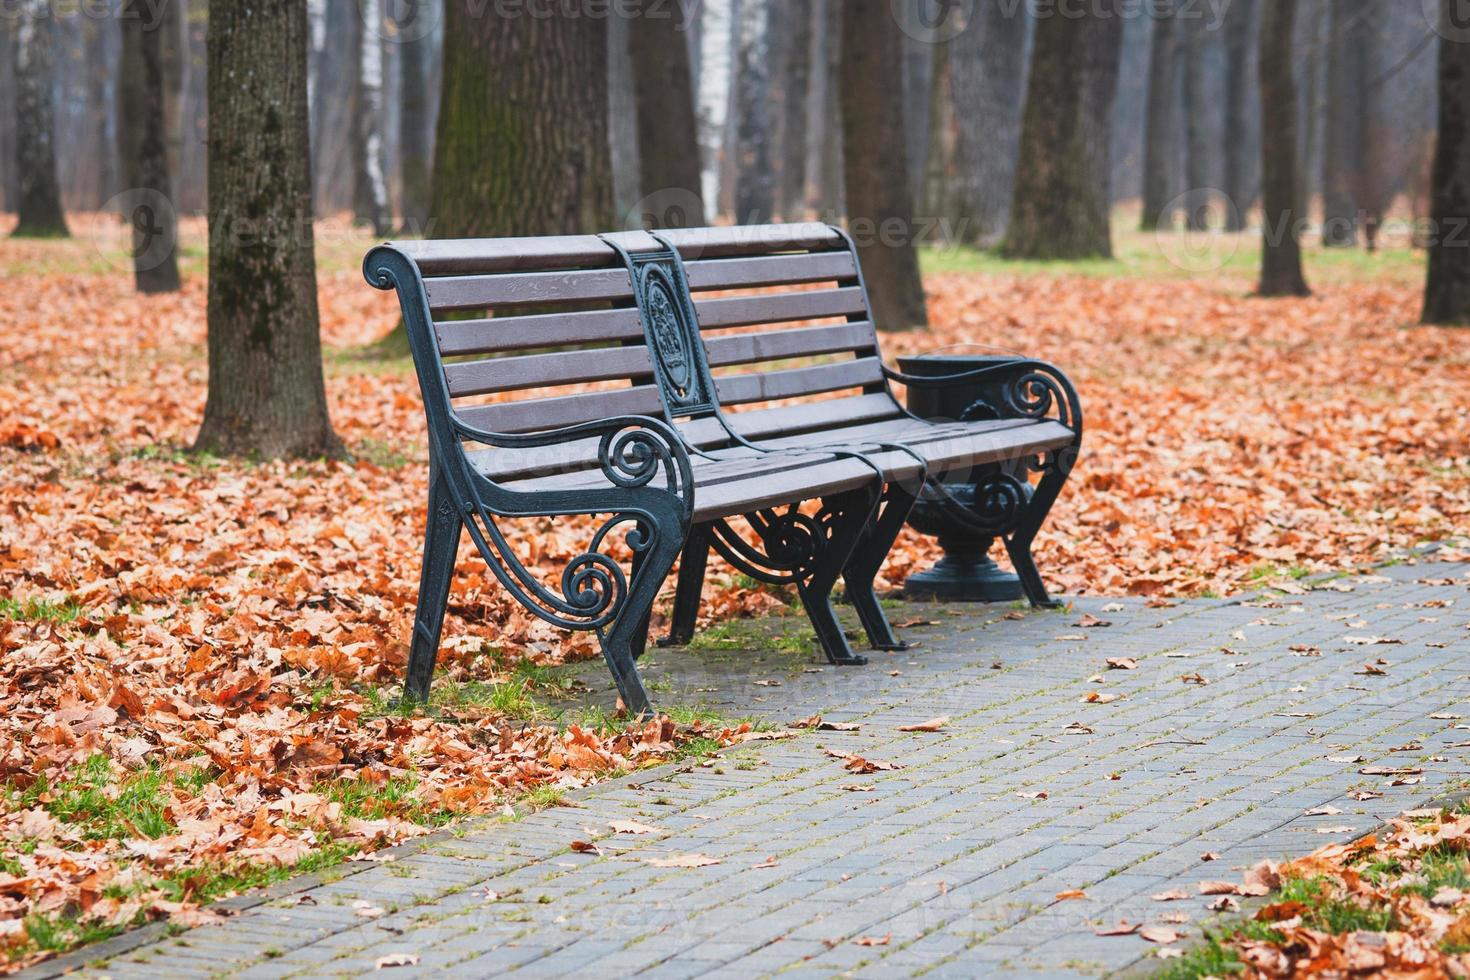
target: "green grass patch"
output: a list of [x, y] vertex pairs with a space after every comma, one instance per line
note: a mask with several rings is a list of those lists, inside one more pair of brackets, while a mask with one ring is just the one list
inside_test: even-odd
[[61, 602], [34, 598], [22, 602], [8, 597], [0, 597], [0, 620], [15, 620], [35, 622], [48, 622], [59, 625], [73, 622], [83, 617], [86, 609], [74, 599], [69, 598]]

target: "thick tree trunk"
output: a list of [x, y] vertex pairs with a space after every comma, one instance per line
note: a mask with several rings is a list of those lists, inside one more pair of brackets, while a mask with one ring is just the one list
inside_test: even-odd
[[1012, 216], [1001, 252], [1011, 258], [1064, 259], [1111, 256], [1110, 217], [1110, 153], [1111, 107], [1117, 85], [1123, 27], [1122, 18], [1093, 12], [1079, 17], [1052, 16], [1037, 18], [1023, 123]]
[[1224, 137], [1222, 151], [1224, 159], [1224, 191], [1229, 202], [1226, 218], [1226, 231], [1244, 230], [1248, 213], [1257, 196], [1252, 175], [1251, 152], [1253, 140], [1249, 137], [1255, 124], [1254, 113], [1250, 111], [1252, 88], [1251, 58], [1257, 36], [1255, 20], [1258, 0], [1236, 0], [1226, 15], [1226, 95]]
[[954, 147], [957, 182], [955, 209], [965, 221], [964, 240], [989, 244], [1005, 234], [1013, 196], [1027, 74], [1025, 51], [1029, 22], [1026, 5], [1003, 0], [976, 0], [970, 22], [948, 42], [951, 102], [954, 108]]
[[1444, 0], [1444, 27], [1441, 32], [1438, 84], [1439, 106], [1439, 128], [1432, 177], [1432, 226], [1434, 239], [1430, 244], [1424, 306], [1422, 319], [1425, 324], [1470, 325], [1470, 39], [1465, 38], [1465, 22], [1452, 20], [1456, 0]]
[[841, 45], [841, 94], [845, 180], [849, 227], [857, 245], [877, 327], [887, 330], [905, 330], [929, 324], [914, 241], [913, 200], [906, 164], [901, 84], [903, 36], [891, 15], [888, 0], [847, 0], [843, 7]]
[[780, 0], [789, 28], [786, 32], [785, 55], [781, 63], [782, 83], [780, 150], [780, 186], [778, 209], [784, 221], [802, 221], [806, 212], [806, 182], [808, 139], [808, 117], [812, 70], [812, 41], [815, 6], [812, 0]]
[[17, 21], [16, 94], [16, 160], [19, 186], [18, 223], [12, 234], [24, 237], [65, 237], [69, 234], [62, 209], [54, 146], [55, 130], [52, 102], [51, 41], [52, 21], [47, 0], [22, 0]]
[[306, 81], [307, 23], [305, 6], [298, 0], [211, 0], [208, 29], [209, 290], [208, 301], [209, 393], [196, 450], [267, 457], [339, 455], [343, 449], [329, 421], [323, 381], [313, 246]]
[[735, 105], [736, 111], [735, 129], [736, 151], [734, 218], [737, 224], [763, 224], [772, 220], [775, 207], [776, 182], [771, 153], [771, 110], [769, 9], [765, 0], [742, 0], [737, 6], [737, 60], [734, 82], [736, 89]]
[[355, 50], [355, 93], [352, 106], [351, 129], [354, 186], [353, 195], [355, 220], [372, 227], [376, 236], [386, 236], [393, 226], [384, 171], [383, 118], [383, 61], [381, 41], [385, 26], [380, 0], [357, 0], [359, 16], [353, 18]]
[[1145, 130], [1145, 144], [1141, 226], [1144, 231], [1172, 227], [1173, 215], [1164, 213], [1174, 196], [1179, 96], [1179, 22], [1171, 5], [1162, 7], [1153, 21]]
[[1297, 0], [1264, 0], [1260, 40], [1260, 87], [1262, 110], [1263, 240], [1259, 293], [1263, 296], [1303, 296], [1311, 294], [1302, 272], [1298, 224], [1300, 217], [1296, 165], [1296, 102], [1292, 42]]
[[700, 227], [707, 224], [702, 191], [701, 164], [690, 53], [686, 38], [685, 4], [640, 0], [640, 14], [629, 23], [629, 47], [637, 122], [637, 142], [641, 173], [641, 222], [648, 228]]
[[177, 262], [177, 221], [170, 179], [165, 103], [164, 37], [161, 31], [147, 22], [147, 5], [141, 0], [124, 0], [119, 15], [121, 41], [118, 143], [127, 195], [125, 202], [132, 228], [132, 249], [136, 288], [143, 293], [171, 292], [181, 288]]
[[614, 224], [607, 100], [603, 97], [607, 75], [606, 20], [592, 17], [483, 17], [481, 0], [447, 0], [442, 97], [437, 129], [431, 211], [437, 237], [541, 235], [586, 233], [607, 230]]
[[360, 17], [355, 0], [326, 0], [323, 45], [318, 57], [317, 77], [313, 92], [311, 149], [313, 154], [314, 201], [318, 213], [328, 215], [354, 206], [354, 109], [357, 92]]
[[401, 180], [401, 206], [405, 228], [409, 233], [430, 234], [427, 228], [433, 148], [432, 104], [430, 84], [433, 43], [432, 25], [439, 18], [435, 6], [441, 0], [397, 0], [396, 25], [401, 48], [400, 124], [399, 153]]
[[1327, 89], [1323, 154], [1323, 244], [1327, 246], [1349, 246], [1356, 243], [1362, 181], [1366, 170], [1365, 128], [1367, 101], [1367, 72], [1371, 27], [1371, 0], [1330, 0], [1330, 41], [1327, 54]]

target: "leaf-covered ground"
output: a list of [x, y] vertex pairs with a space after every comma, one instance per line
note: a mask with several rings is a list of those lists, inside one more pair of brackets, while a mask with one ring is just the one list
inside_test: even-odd
[[[422, 416], [408, 363], [362, 354], [396, 322], [394, 299], [363, 284], [356, 263], [369, 241], [339, 225], [322, 226], [320, 286], [331, 415], [355, 462], [254, 463], [189, 455], [205, 399], [203, 227], [186, 226], [186, 289], [176, 296], [139, 298], [111, 249], [117, 232], [104, 218], [76, 220], [77, 240], [55, 243], [0, 242], [0, 324], [0, 936], [17, 964], [148, 916], [194, 915], [201, 900], [402, 839], [453, 817], [742, 736], [690, 713], [630, 732], [614, 719], [554, 717], [555, 664], [596, 653], [592, 639], [553, 630], [512, 603], [469, 550], [461, 551], [434, 711], [404, 717], [392, 710], [416, 594], [426, 476]], [[958, 253], [929, 257], [933, 331], [884, 339], [890, 354], [968, 343], [1021, 349], [1061, 364], [1080, 386], [1088, 423], [1084, 461], [1039, 544], [1039, 562], [1054, 587], [1070, 592], [1199, 595], [1367, 560], [1465, 528], [1470, 511], [1470, 447], [1464, 422], [1470, 335], [1415, 327], [1419, 259], [1405, 252], [1314, 257], [1317, 298], [1273, 301], [1251, 299], [1248, 246], [1221, 270], [1189, 276], [1140, 236], [1123, 238], [1124, 263], [1044, 269]], [[576, 522], [528, 522], [514, 533], [529, 562], [550, 573], [584, 548], [585, 528]], [[758, 612], [779, 600], [714, 567], [705, 612], [715, 618]], [[932, 542], [906, 537], [885, 572], [891, 585], [934, 556]]]

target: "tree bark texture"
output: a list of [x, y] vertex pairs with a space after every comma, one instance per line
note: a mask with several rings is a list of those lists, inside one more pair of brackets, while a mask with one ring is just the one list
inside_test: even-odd
[[442, 0], [398, 0], [397, 33], [401, 46], [400, 133], [401, 207], [405, 228], [412, 233], [427, 234], [431, 166], [433, 153], [432, 104], [430, 87], [431, 65], [434, 55], [432, 23], [438, 18], [434, 6]]
[[1456, 0], [1444, 0], [1438, 83], [1439, 105], [1439, 130], [1432, 172], [1432, 225], [1434, 238], [1430, 244], [1424, 306], [1422, 319], [1425, 324], [1470, 325], [1470, 35], [1470, 24], [1462, 18], [1454, 21]]
[[805, 217], [807, 205], [806, 196], [809, 97], [811, 88], [813, 27], [816, 7], [812, 0], [781, 0], [786, 26], [785, 55], [781, 63], [781, 74], [780, 177], [778, 209], [784, 221], [800, 221]]
[[976, 0], [969, 24], [948, 42], [951, 99], [953, 107], [955, 167], [958, 179], [955, 208], [967, 223], [962, 237], [969, 242], [989, 243], [1001, 238], [1007, 227], [1014, 189], [1027, 73], [1025, 51], [1028, 28], [1027, 5], [1001, 0]]
[[1323, 145], [1323, 244], [1327, 246], [1349, 246], [1356, 243], [1363, 180], [1367, 165], [1366, 149], [1367, 77], [1371, 36], [1372, 0], [1331, 0]]
[[353, 173], [353, 207], [355, 220], [372, 227], [375, 236], [382, 237], [390, 233], [392, 222], [385, 172], [382, 38], [386, 25], [380, 0], [357, 0], [357, 15], [353, 19], [355, 50], [354, 66], [355, 88], [352, 103], [351, 130]]
[[876, 324], [882, 330], [904, 330], [928, 325], [927, 311], [914, 242], [913, 201], [903, 137], [903, 92], [899, 80], [902, 69], [902, 35], [890, 12], [889, 0], [845, 0], [842, 13], [841, 97], [845, 180], [849, 228], [856, 241]]
[[1039, 259], [1110, 258], [1110, 148], [1111, 106], [1117, 85], [1123, 30], [1121, 17], [1091, 13], [1081, 17], [1051, 16], [1037, 18], [1025, 108], [1012, 216], [1001, 252], [1009, 257]]
[[340, 454], [343, 449], [329, 421], [323, 380], [313, 245], [307, 98], [307, 17], [301, 0], [211, 0], [209, 11], [208, 42], [209, 277], [208, 312], [209, 393], [196, 450], [267, 457], [308, 457]]
[[172, 192], [169, 167], [167, 125], [165, 116], [166, 86], [163, 32], [147, 21], [147, 6], [140, 0], [125, 0], [119, 12], [121, 40], [118, 142], [125, 186], [125, 218], [131, 222], [135, 285], [141, 293], [171, 292], [180, 288], [177, 254], [176, 204]]
[[1226, 217], [1226, 231], [1244, 230], [1248, 213], [1257, 196], [1257, 181], [1254, 176], [1252, 149], [1258, 138], [1258, 123], [1251, 107], [1258, 99], [1252, 99], [1255, 76], [1251, 66], [1258, 36], [1256, 21], [1259, 0], [1236, 0], [1226, 14], [1226, 98], [1223, 148], [1224, 166], [1224, 192], [1230, 204]]
[[592, 17], [478, 16], [485, 9], [479, 0], [446, 0], [443, 84], [436, 139], [431, 211], [437, 237], [552, 235], [605, 231], [613, 226], [613, 193], [606, 98], [607, 61], [606, 20]]
[[702, 192], [702, 181], [694, 89], [684, 5], [653, 0], [640, 0], [639, 13], [629, 24], [629, 45], [636, 109], [642, 221], [647, 228], [701, 227], [707, 224]]
[[1260, 42], [1260, 83], [1262, 110], [1263, 229], [1262, 262], [1259, 290], [1261, 296], [1303, 296], [1311, 294], [1303, 275], [1297, 223], [1301, 217], [1296, 168], [1297, 130], [1292, 41], [1297, 0], [1263, 0]]
[[51, 94], [52, 21], [47, 0], [23, 0], [18, 9], [15, 72], [16, 162], [19, 190], [18, 213], [20, 219], [12, 234], [23, 237], [65, 237], [69, 234], [62, 209], [55, 151], [55, 124]]
[[736, 31], [735, 110], [735, 221], [739, 224], [764, 224], [772, 220], [775, 208], [776, 176], [774, 172], [771, 139], [771, 102], [769, 9], [765, 0], [742, 0], [737, 5]]
[[1179, 101], [1179, 73], [1180, 22], [1171, 6], [1164, 6], [1153, 20], [1145, 128], [1145, 145], [1141, 227], [1144, 231], [1172, 227], [1173, 215], [1164, 212], [1175, 194]]

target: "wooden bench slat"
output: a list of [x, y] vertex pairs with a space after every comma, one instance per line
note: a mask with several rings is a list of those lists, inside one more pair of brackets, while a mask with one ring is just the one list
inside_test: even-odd
[[876, 384], [883, 380], [880, 359], [873, 357], [830, 364], [730, 376], [715, 379], [722, 405], [736, 405], [754, 402], [790, 398]]
[[799, 284], [856, 278], [857, 271], [852, 255], [848, 251], [726, 259], [704, 259], [686, 263], [686, 275], [691, 290], [730, 289]]
[[854, 351], [875, 351], [876, 345], [872, 326], [865, 322], [858, 322], [814, 327], [716, 337], [704, 341], [710, 367], [719, 367]]
[[642, 339], [643, 333], [639, 313], [634, 307], [606, 310], [594, 310], [502, 318], [436, 322], [434, 326], [441, 354], [447, 356], [480, 354], [579, 344], [609, 343]]
[[528, 306], [562, 303], [619, 300], [632, 300], [631, 280], [626, 270], [620, 268], [518, 273], [489, 276], [458, 276], [424, 280], [431, 311], [438, 312]]
[[622, 379], [639, 379], [652, 376], [652, 366], [647, 349], [640, 344], [636, 346], [600, 348], [503, 357], [444, 365], [451, 398], [543, 387]]
[[853, 315], [866, 313], [860, 287], [842, 287], [837, 289], [781, 293], [744, 297], [696, 299], [695, 304], [696, 314], [702, 329], [728, 327]]
[[613, 264], [617, 256], [609, 246], [593, 235], [505, 238], [459, 239], [396, 242], [391, 244], [415, 261], [422, 276], [427, 277], [467, 274], [557, 269]]
[[623, 415], [662, 416], [662, 406], [656, 387], [652, 385], [639, 386], [560, 396], [457, 408], [457, 414], [466, 424], [483, 430], [512, 433], [531, 432], [583, 423]]
[[837, 231], [819, 222], [715, 227], [690, 229], [674, 229], [658, 233], [680, 250], [686, 261], [704, 258], [765, 254], [772, 252], [815, 249], [846, 249], [846, 242]]

